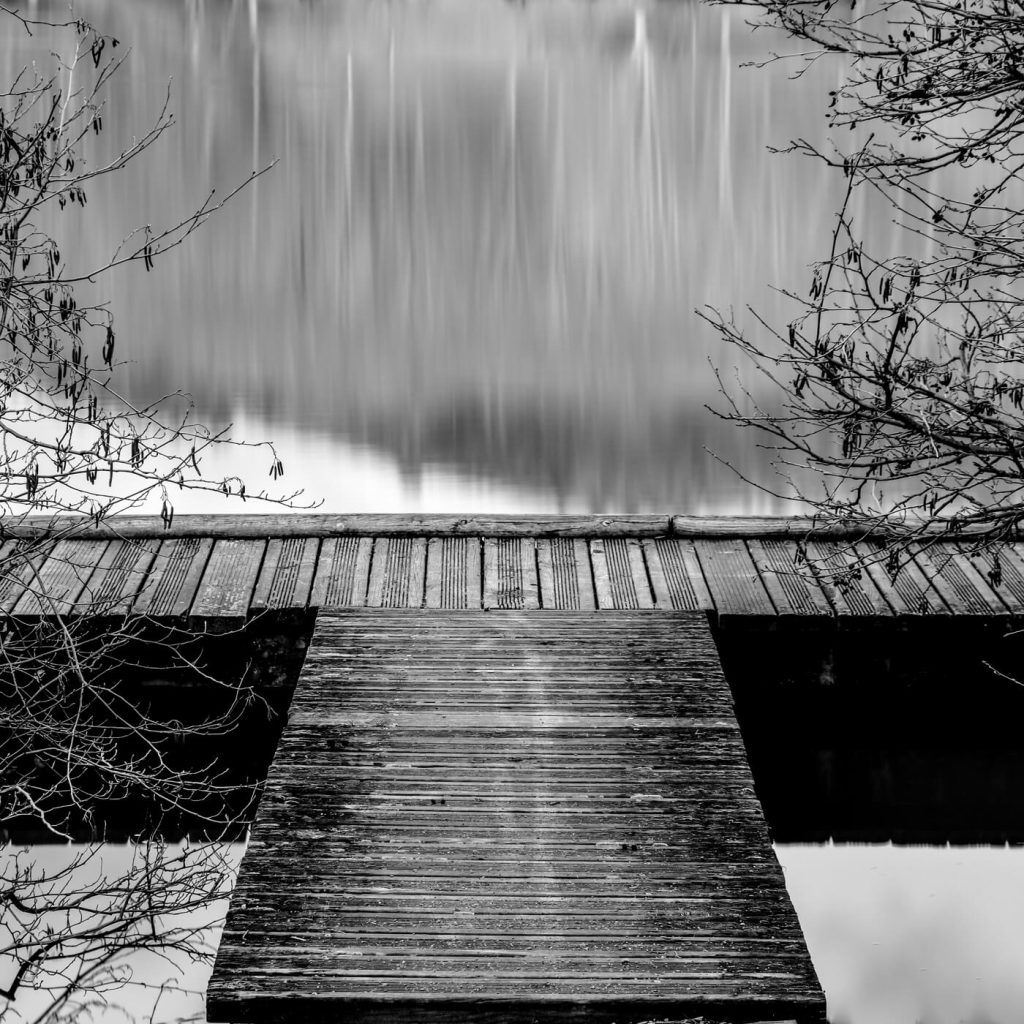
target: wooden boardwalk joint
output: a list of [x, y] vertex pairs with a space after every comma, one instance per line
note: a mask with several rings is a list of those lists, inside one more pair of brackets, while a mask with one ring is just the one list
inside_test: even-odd
[[[705, 613], [696, 612], [465, 611], [374, 608], [320, 613], [238, 882], [208, 995], [210, 1021], [619, 1021], [704, 1015], [715, 1019], [824, 1021], [824, 1001], [774, 855]], [[511, 544], [504, 553], [484, 550], [484, 591], [500, 601], [504, 583], [518, 589], [523, 550]], [[474, 587], [480, 579], [466, 551], [439, 550]], [[639, 547], [625, 546], [607, 559], [635, 565]], [[555, 557], [576, 557], [572, 542]]]

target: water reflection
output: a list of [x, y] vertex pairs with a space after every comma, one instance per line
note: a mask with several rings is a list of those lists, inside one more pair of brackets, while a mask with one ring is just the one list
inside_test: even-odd
[[[433, 464], [486, 486], [530, 495], [536, 509], [648, 510], [750, 507], [741, 484], [703, 450], [708, 446], [755, 476], [760, 464], [752, 439], [716, 422], [703, 407], [715, 394], [711, 365], [731, 364], [693, 310], [705, 304], [779, 308], [767, 285], [802, 280], [833, 217], [835, 186], [811, 162], [770, 156], [766, 149], [800, 135], [824, 143], [824, 101], [836, 71], [823, 64], [795, 83], [783, 68], [739, 71], [737, 64], [766, 53], [772, 41], [749, 33], [741, 13], [684, 2], [508, 3], [450, 0], [434, 3], [230, 3], [85, 0], [75, 8], [134, 48], [105, 116], [111, 142], [126, 140], [156, 115], [171, 77], [178, 127], [136, 171], [96, 185], [78, 228], [78, 259], [109, 252], [132, 226], [180, 216], [215, 186], [222, 191], [274, 157], [282, 161], [185, 249], [166, 258], [153, 276], [132, 267], [108, 288], [135, 358], [130, 389], [141, 398], [178, 384], [194, 393], [202, 417], [217, 422], [241, 411], [259, 432], [316, 431], [377, 452], [383, 477], [397, 466], [414, 477]], [[5, 69], [50, 45], [11, 33], [0, 45]], [[290, 482], [318, 482], [298, 453]], [[358, 495], [332, 495], [332, 507], [345, 510]], [[418, 507], [420, 496], [406, 493], [402, 508]]]
[[826, 994], [831, 1024], [1012, 1024], [1024, 1018], [1024, 975], [1019, 968], [1024, 947], [1024, 849], [995, 847], [781, 846], [776, 849], [815, 967]]
[[0, 845], [0, 877], [8, 896], [0, 924], [0, 986], [9, 987], [29, 963], [13, 1001], [3, 1000], [5, 1024], [55, 1024], [59, 1022], [172, 1022], [205, 1020], [204, 999], [232, 890], [244, 851], [244, 844], [102, 844]]

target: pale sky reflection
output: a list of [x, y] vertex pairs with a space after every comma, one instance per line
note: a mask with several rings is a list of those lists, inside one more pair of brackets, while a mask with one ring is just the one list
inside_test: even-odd
[[840, 1024], [1019, 1024], [1024, 1015], [1024, 849], [1005, 847], [942, 847], [871, 845], [777, 845], [776, 850], [816, 968], [827, 996], [830, 1022]]

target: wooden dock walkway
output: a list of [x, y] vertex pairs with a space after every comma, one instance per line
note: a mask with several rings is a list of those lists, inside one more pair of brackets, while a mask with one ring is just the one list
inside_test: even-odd
[[704, 1015], [717, 1020], [824, 1021], [824, 1002], [773, 852], [705, 614], [692, 613], [394, 610], [321, 611], [238, 883], [207, 998], [210, 1021], [625, 1022]]
[[[880, 562], [837, 586], [830, 577], [875, 543], [868, 539], [851, 542], [797, 520], [697, 520], [678, 517], [551, 517], [532, 519], [378, 516], [229, 516], [180, 518], [169, 533], [153, 517], [110, 521], [97, 530], [77, 529], [58, 540], [42, 525], [24, 527], [0, 546], [0, 613], [28, 618], [56, 614], [143, 614], [158, 617], [243, 618], [265, 611], [367, 607], [396, 608], [711, 611], [720, 618], [830, 617], [848, 624], [875, 616], [1024, 616], [1024, 543], [1003, 544], [998, 575], [993, 575], [992, 555], [971, 554], [964, 545], [948, 542], [918, 549], [893, 580]], [[818, 569], [808, 573], [806, 558]]]
[[27, 521], [7, 530], [0, 545], [0, 614], [28, 620], [61, 614], [241, 621], [272, 611], [317, 613], [315, 632], [246, 858], [210, 991], [210, 1019], [234, 1021], [625, 1021], [701, 1015], [731, 1021], [823, 1021], [824, 1004], [773, 854], [708, 624], [806, 622], [848, 628], [881, 620], [1024, 617], [1024, 541], [981, 555], [952, 540], [916, 547], [895, 578], [878, 561], [859, 570], [856, 555], [880, 551], [877, 540], [792, 519], [702, 519], [660, 516], [595, 517], [312, 516], [178, 517], [168, 532], [156, 518], [120, 518], [97, 526]]

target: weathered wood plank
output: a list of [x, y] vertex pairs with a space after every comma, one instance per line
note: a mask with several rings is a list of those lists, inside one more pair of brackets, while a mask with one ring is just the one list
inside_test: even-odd
[[885, 540], [912, 534], [951, 540], [984, 532], [984, 527], [969, 527], [953, 534], [941, 521], [923, 529], [917, 526], [874, 528], [864, 524], [829, 524], [806, 517], [620, 515], [471, 516], [402, 514], [360, 514], [352, 515], [287, 513], [246, 515], [177, 515], [168, 531], [159, 516], [115, 516], [96, 527], [91, 517], [27, 517], [5, 524], [2, 537], [33, 538], [73, 535], [79, 539], [161, 539], [219, 537], [265, 539], [273, 537], [414, 536], [571, 537], [662, 537], [738, 539], [762, 538], [839, 540], [857, 542], [869, 539]]
[[716, 609], [720, 617], [739, 616], [775, 616], [776, 610], [743, 540], [700, 540], [693, 543]]
[[796, 543], [776, 540], [755, 540], [747, 541], [748, 550], [773, 603], [781, 614], [818, 617], [832, 615], [834, 610], [811, 568], [804, 561], [798, 562], [797, 557], [800, 550]]
[[605, 555], [604, 539], [594, 539], [589, 542], [589, 556], [593, 579], [596, 604], [598, 608], [606, 609], [615, 607], [615, 603], [609, 569]]
[[810, 541], [806, 547], [808, 559], [830, 601], [841, 616], [892, 616], [893, 610], [869, 574], [859, 566], [854, 548], [842, 542]]
[[594, 585], [587, 541], [562, 537], [537, 540], [537, 558], [538, 562], [541, 606], [546, 609], [591, 610], [596, 608]]
[[552, 537], [629, 536], [646, 537], [667, 535], [670, 527], [668, 515], [517, 515], [473, 516], [422, 514], [310, 514], [297, 512], [284, 514], [228, 515], [177, 515], [168, 530], [159, 516], [113, 516], [96, 527], [91, 517], [27, 517], [6, 525], [5, 537], [36, 537], [58, 535], [70, 530], [79, 539], [104, 539], [204, 537], [247, 539], [304, 536], [323, 538], [353, 534], [372, 536], [489, 536]]
[[314, 607], [330, 608], [350, 606], [362, 606], [366, 605], [373, 541], [372, 537], [350, 537], [328, 538], [322, 541], [310, 598], [310, 605]]
[[432, 608], [478, 608], [482, 607], [481, 544], [478, 537], [435, 537], [428, 540], [427, 549], [425, 606]]
[[268, 542], [264, 559], [251, 601], [251, 610], [255, 612], [267, 609], [305, 608], [309, 599], [318, 557], [319, 541], [314, 538], [273, 538]]
[[487, 609], [535, 609], [539, 607], [539, 587], [535, 539], [531, 537], [517, 538], [490, 537], [484, 540], [484, 572], [485, 578], [483, 604]]
[[644, 551], [655, 604], [659, 608], [679, 610], [713, 610], [714, 605], [692, 543], [688, 540], [663, 539], [644, 541]]
[[442, 1006], [446, 1018], [480, 1021], [616, 1019], [712, 1014], [752, 1019], [767, 1007], [776, 1018], [823, 1020], [824, 1004], [770, 844], [706, 616], [701, 613], [476, 612], [369, 610], [320, 615], [237, 886], [208, 994], [209, 1020], [270, 1021], [300, 1010], [304, 1019], [418, 1020]]
[[13, 614], [18, 617], [61, 616], [69, 614], [73, 609], [88, 580], [107, 545], [107, 541], [75, 540], [62, 540], [57, 542], [43, 562], [24, 574], [24, 589], [13, 608]]
[[135, 598], [139, 592], [154, 561], [161, 542], [154, 539], [112, 541], [106, 547], [76, 604], [75, 614], [127, 615], [130, 611]]
[[1009, 611], [1007, 606], [969, 559], [956, 545], [944, 544], [914, 546], [913, 557], [925, 575], [955, 615], [1006, 616]]
[[212, 538], [182, 538], [162, 541], [147, 578], [132, 608], [135, 613], [154, 617], [187, 615], [213, 548], [214, 542]]
[[991, 550], [974, 551], [967, 545], [961, 546], [961, 551], [975, 569], [977, 573], [1002, 601], [1013, 615], [1024, 615], [1024, 562], [1020, 561], [1020, 550], [1014, 551], [1015, 546], [1003, 544]]
[[854, 545], [854, 553], [865, 562], [866, 570], [872, 581], [896, 615], [905, 616], [932, 615], [946, 615], [950, 611], [941, 596], [911, 557], [898, 553], [891, 566], [887, 566], [882, 549], [871, 542]]
[[0, 549], [0, 613], [10, 613], [26, 591], [27, 586], [34, 581], [40, 568], [53, 549], [54, 542], [22, 539], [5, 541]]
[[243, 617], [248, 614], [252, 597], [267, 544], [265, 540], [217, 539], [201, 579], [190, 613], [196, 617]]
[[426, 541], [424, 537], [380, 537], [374, 542], [370, 571], [367, 605], [371, 607], [399, 608], [403, 607], [416, 608], [422, 607], [425, 597]]
[[594, 577], [598, 608], [649, 609], [655, 606], [639, 538], [599, 538], [590, 541], [590, 554]]

